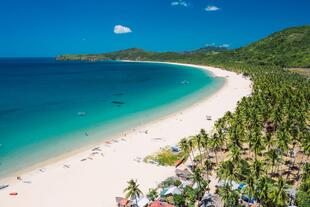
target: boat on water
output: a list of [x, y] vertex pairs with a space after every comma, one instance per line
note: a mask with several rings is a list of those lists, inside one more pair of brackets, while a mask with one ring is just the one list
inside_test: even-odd
[[188, 80], [183, 80], [181, 83], [181, 84], [186, 85], [190, 83]]
[[86, 112], [78, 112], [77, 115], [80, 116], [85, 116], [86, 114]]

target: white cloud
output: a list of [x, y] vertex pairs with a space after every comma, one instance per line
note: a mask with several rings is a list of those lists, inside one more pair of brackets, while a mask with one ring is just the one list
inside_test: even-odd
[[212, 44], [205, 44], [206, 47], [211, 46], [215, 46], [215, 43], [210, 43]]
[[219, 7], [215, 6], [207, 6], [205, 9], [205, 11], [209, 11], [207, 12], [212, 11], [216, 11], [220, 9]]
[[231, 46], [228, 44], [223, 44], [219, 46], [222, 47], [227, 48]]
[[130, 33], [133, 31], [128, 27], [120, 25], [116, 25], [114, 28], [114, 33], [117, 34], [121, 34]]
[[189, 5], [189, 3], [183, 0], [178, 0], [180, 1], [175, 1], [171, 2], [171, 6], [181, 6], [188, 7]]
[[205, 44], [206, 47], [210, 47], [214, 46], [215, 47], [228, 48], [230, 47], [230, 45], [225, 43], [223, 44], [218, 44], [213, 43], [209, 44]]

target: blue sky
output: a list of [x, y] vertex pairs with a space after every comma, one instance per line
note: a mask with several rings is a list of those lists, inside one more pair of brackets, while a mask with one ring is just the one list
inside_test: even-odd
[[[310, 24], [310, 0], [304, 0], [82, 0], [2, 0], [0, 8], [0, 57], [43, 57], [71, 53], [99, 53], [134, 47], [155, 51], [180, 51], [193, 49], [213, 44], [218, 45], [229, 45], [233, 48], [242, 46], [266, 36], [271, 33], [287, 27]], [[117, 27], [116, 34], [113, 29], [117, 25], [122, 25]], [[119, 34], [124, 30], [128, 32]]]

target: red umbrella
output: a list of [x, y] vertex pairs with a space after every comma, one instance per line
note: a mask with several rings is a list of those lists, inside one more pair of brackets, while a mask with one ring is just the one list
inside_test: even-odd
[[126, 206], [128, 204], [129, 200], [125, 199], [121, 199], [123, 200], [120, 200], [119, 204], [122, 206]]

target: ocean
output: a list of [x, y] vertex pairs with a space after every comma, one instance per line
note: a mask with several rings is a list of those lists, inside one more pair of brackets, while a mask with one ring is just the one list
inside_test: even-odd
[[110, 61], [89, 62], [85, 61], [57, 61], [52, 58], [1, 58], [0, 63], [0, 172], [0, 177], [11, 175], [32, 165], [74, 150], [81, 147], [97, 143], [120, 132], [170, 114], [187, 107], [218, 90], [224, 83], [224, 79], [215, 77], [203, 70], [185, 66], [160, 63], [145, 63]]

